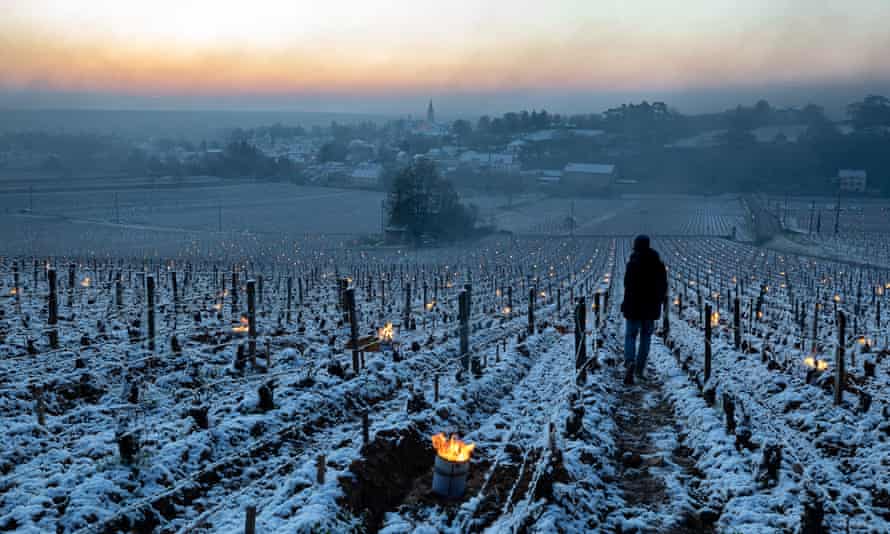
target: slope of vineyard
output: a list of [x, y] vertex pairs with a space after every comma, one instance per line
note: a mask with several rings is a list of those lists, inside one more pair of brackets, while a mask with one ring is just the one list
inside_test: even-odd
[[[251, 508], [258, 532], [516, 532], [885, 532], [890, 530], [890, 367], [888, 305], [890, 270], [775, 252], [747, 243], [747, 214], [738, 199], [624, 199], [619, 207], [577, 204], [575, 236], [550, 220], [557, 203], [542, 211], [526, 233], [436, 249], [363, 248], [317, 237], [236, 239], [221, 251], [190, 244], [163, 258], [107, 254], [12, 255], [0, 259], [0, 402], [5, 445], [0, 456], [0, 530], [30, 532], [240, 532]], [[631, 235], [648, 230], [669, 269], [670, 295], [652, 349], [646, 382], [622, 386], [623, 321], [619, 309]], [[465, 495], [456, 501], [440, 498], [431, 491], [435, 454], [430, 436], [453, 432], [474, 445]]]

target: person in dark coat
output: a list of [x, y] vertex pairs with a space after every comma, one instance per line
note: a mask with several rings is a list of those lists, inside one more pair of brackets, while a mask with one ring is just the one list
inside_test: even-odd
[[[657, 252], [650, 247], [650, 238], [645, 235], [639, 235], [634, 240], [632, 253], [626, 267], [624, 282], [624, 298], [621, 309], [626, 320], [625, 349], [626, 384], [634, 384], [634, 375], [642, 379], [646, 363], [655, 322], [660, 317], [663, 304], [667, 294], [667, 276], [666, 269]], [[638, 335], [640, 339], [638, 351], [636, 345]]]

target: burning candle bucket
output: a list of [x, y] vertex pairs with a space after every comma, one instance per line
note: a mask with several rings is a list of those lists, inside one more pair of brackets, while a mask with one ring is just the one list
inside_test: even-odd
[[433, 491], [439, 495], [448, 498], [461, 498], [465, 491], [471, 453], [475, 449], [475, 444], [463, 442], [454, 435], [447, 439], [444, 434], [440, 433], [432, 437], [433, 444], [437, 453], [435, 460], [433, 482]]
[[433, 482], [433, 491], [440, 496], [448, 498], [459, 498], [463, 496], [466, 486], [466, 482], [469, 466], [469, 460], [461, 462], [456, 462], [445, 459], [436, 454]]

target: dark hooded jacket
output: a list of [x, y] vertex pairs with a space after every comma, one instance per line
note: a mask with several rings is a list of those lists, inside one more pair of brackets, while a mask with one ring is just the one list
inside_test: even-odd
[[624, 281], [624, 299], [621, 308], [625, 318], [631, 320], [657, 320], [660, 316], [663, 303], [666, 297], [667, 289], [667, 278], [666, 269], [657, 252], [648, 246], [648, 238], [644, 246], [635, 243], [635, 248], [627, 264]]

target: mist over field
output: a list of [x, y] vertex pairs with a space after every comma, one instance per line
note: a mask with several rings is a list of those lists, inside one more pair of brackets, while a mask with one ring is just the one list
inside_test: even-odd
[[380, 2], [259, 0], [243, 5], [207, 1], [75, 2], [0, 0], [0, 427], [0, 532], [304, 532], [765, 533], [890, 532], [890, 76], [887, 1], [812, 2], [803, 0], [586, 2], [513, 0]]

